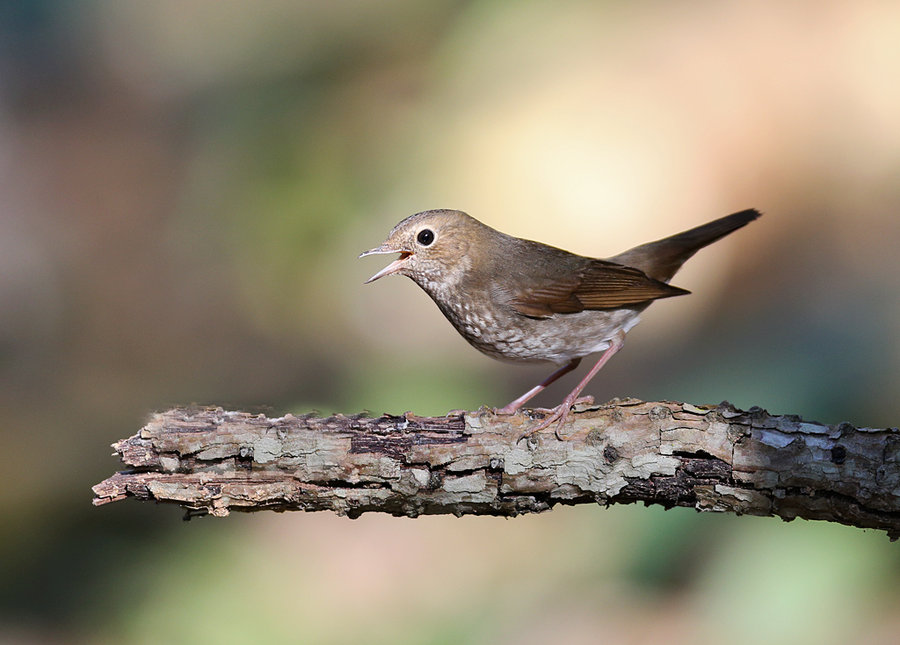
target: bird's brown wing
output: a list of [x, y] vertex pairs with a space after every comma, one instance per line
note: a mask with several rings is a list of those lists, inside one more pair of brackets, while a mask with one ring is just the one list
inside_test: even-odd
[[583, 311], [615, 308], [641, 304], [656, 299], [687, 294], [688, 291], [651, 278], [638, 269], [602, 260], [591, 259], [586, 261], [579, 269], [563, 276], [528, 281], [528, 286], [510, 294], [509, 305], [521, 315], [538, 318], [545, 318], [558, 313], [575, 313]]

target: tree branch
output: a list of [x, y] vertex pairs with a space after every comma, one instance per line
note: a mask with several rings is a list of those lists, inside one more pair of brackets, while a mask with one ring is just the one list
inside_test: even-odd
[[369, 510], [413, 517], [423, 514], [481, 514], [507, 516], [550, 509], [555, 504], [644, 502], [666, 506], [689, 506], [704, 511], [825, 520], [859, 527], [885, 530], [893, 540], [900, 536], [900, 431], [806, 422], [795, 416], [773, 416], [758, 408], [740, 412], [727, 403], [712, 408], [681, 403], [617, 400], [571, 414], [564, 442], [548, 431], [518, 442], [538, 413], [498, 416], [487, 410], [426, 419], [409, 413], [402, 416], [265, 417], [213, 408], [178, 408], [155, 414], [137, 435], [112, 445], [129, 468], [94, 486], [95, 506], [130, 497], [179, 504], [194, 513], [224, 516], [231, 510], [330, 510], [354, 517]]

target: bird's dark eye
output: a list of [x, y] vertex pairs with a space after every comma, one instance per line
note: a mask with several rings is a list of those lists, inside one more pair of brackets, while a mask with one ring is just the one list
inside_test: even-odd
[[418, 233], [417, 238], [418, 243], [424, 246], [429, 246], [434, 240], [434, 234], [432, 230], [428, 229], [423, 229]]

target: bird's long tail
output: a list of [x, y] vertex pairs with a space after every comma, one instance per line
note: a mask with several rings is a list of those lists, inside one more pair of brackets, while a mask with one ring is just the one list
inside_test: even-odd
[[700, 249], [716, 241], [760, 217], [761, 213], [755, 209], [748, 209], [721, 218], [675, 235], [635, 247], [608, 259], [614, 262], [640, 269], [653, 278], [667, 282], [689, 258]]

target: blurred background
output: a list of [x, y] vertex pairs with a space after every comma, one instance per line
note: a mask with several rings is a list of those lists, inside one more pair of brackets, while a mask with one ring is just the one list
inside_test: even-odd
[[[355, 521], [322, 514], [263, 514], [183, 522], [179, 509], [127, 502], [93, 509], [90, 487], [120, 467], [108, 444], [136, 432], [152, 410], [193, 402], [282, 414], [291, 411], [443, 414], [450, 409], [504, 404], [547, 375], [548, 367], [499, 364], [468, 347], [415, 284], [398, 278], [362, 285], [388, 258], [355, 259], [413, 211], [442, 207], [463, 209], [498, 230], [604, 257], [745, 207], [760, 208], [764, 218], [696, 256], [673, 282], [695, 294], [655, 304], [588, 390], [600, 401], [617, 395], [754, 406], [828, 422], [888, 427], [900, 423], [900, 253], [900, 4], [881, 2], [415, 2], [28, 1], [0, 6], [0, 398], [5, 459], [0, 490], [0, 643], [291, 643], [712, 643], [897, 643], [900, 635], [900, 551], [882, 534], [819, 523], [700, 515], [689, 509], [577, 507], [519, 519], [365, 516]], [[586, 366], [535, 401], [556, 404]]]

